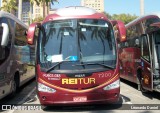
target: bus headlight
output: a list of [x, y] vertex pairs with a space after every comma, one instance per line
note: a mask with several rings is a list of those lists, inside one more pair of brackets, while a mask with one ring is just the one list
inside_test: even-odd
[[38, 83], [38, 91], [51, 93], [55, 93], [56, 91], [56, 90], [45, 85], [41, 83]]
[[120, 80], [116, 80], [116, 81], [111, 84], [110, 84], [102, 89], [106, 90], [109, 90], [114, 89], [120, 87]]

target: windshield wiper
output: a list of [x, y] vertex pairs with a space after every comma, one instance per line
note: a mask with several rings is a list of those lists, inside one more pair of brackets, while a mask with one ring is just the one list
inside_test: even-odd
[[81, 64], [77, 64], [73, 66], [78, 66], [91, 65], [99, 65], [105, 67], [105, 68], [114, 69], [114, 67], [104, 64], [100, 63], [85, 63]]
[[69, 56], [62, 61], [58, 62], [54, 65], [48, 69], [47, 69], [46, 73], [48, 73], [52, 70], [57, 66], [64, 62], [69, 62], [70, 60], [69, 61], [70, 56]]

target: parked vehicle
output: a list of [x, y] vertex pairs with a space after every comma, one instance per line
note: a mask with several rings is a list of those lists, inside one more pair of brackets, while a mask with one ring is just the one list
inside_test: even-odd
[[28, 28], [27, 26], [14, 16], [11, 14], [6, 12], [0, 11], [0, 99], [1, 99], [9, 94], [14, 95], [17, 89], [25, 83], [34, 77], [35, 77], [34, 64], [34, 55], [35, 57], [34, 50], [34, 46], [31, 47], [31, 46], [27, 44], [26, 32]]
[[47, 16], [42, 23], [35, 23], [31, 24], [28, 30], [28, 43], [33, 44], [36, 35], [39, 30], [39, 33], [37, 41], [36, 62], [37, 92], [40, 103], [44, 105], [65, 105], [88, 104], [92, 104], [113, 103], [119, 100], [120, 89], [119, 70], [119, 63], [115, 38], [112, 23], [118, 28], [121, 36], [125, 36], [125, 32], [123, 32], [125, 28], [124, 24], [120, 21], [109, 21], [103, 13], [99, 13], [92, 9], [84, 7], [67, 7], [65, 8], [59, 9], [53, 14]]
[[144, 91], [156, 91], [160, 92], [160, 13], [154, 13], [156, 14], [151, 14], [139, 17], [126, 25], [127, 35], [126, 40], [122, 42], [119, 42], [120, 50], [119, 48], [120, 68], [120, 77], [122, 78], [138, 84], [138, 89]]

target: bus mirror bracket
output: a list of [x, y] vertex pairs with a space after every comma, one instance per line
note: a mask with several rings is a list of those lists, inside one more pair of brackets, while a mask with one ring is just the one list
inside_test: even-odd
[[34, 44], [34, 40], [35, 32], [36, 28], [39, 28], [41, 24], [39, 23], [32, 23], [29, 27], [27, 33], [26, 32], [27, 36], [27, 40], [28, 44], [33, 45]]
[[115, 28], [115, 32], [117, 36], [116, 36], [119, 41], [122, 42], [126, 41], [126, 30], [125, 26], [123, 22], [119, 20], [112, 20], [111, 22], [114, 28]]
[[142, 38], [147, 37], [147, 34], [142, 34], [140, 37]]
[[7, 24], [6, 23], [2, 23], [0, 27], [3, 29], [0, 31], [1, 37], [0, 35], [0, 39], [1, 43], [0, 41], [2, 47], [8, 46], [7, 45], [9, 40], [8, 37], [9, 39], [8, 33], [9, 35], [9, 28]]

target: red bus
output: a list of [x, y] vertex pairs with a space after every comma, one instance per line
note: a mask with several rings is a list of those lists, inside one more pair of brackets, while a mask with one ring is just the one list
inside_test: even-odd
[[34, 46], [35, 45], [31, 46], [27, 44], [26, 32], [28, 28], [28, 27], [13, 15], [12, 14], [1, 11], [0, 12], [0, 99], [1, 99], [9, 94], [10, 94], [13, 96], [16, 92], [17, 89], [25, 83], [34, 77], [35, 77], [34, 58]]
[[120, 49], [119, 53], [120, 63], [120, 77], [122, 78], [138, 84], [138, 89], [144, 91], [156, 91], [160, 92], [160, 14], [156, 13], [154, 14], [153, 14], [142, 16], [136, 19], [129, 23], [125, 26], [127, 31], [126, 32], [126, 41], [119, 43]]
[[[36, 56], [36, 67], [37, 87], [37, 91], [40, 102], [43, 105], [72, 105], [97, 103], [110, 103], [117, 102], [119, 98], [120, 89], [119, 82], [119, 64], [113, 27], [111, 23], [103, 13], [99, 13], [92, 9], [84, 7], [68, 7], [59, 9], [53, 14], [48, 15], [41, 24], [39, 23], [35, 23], [31, 24], [28, 30], [28, 43], [31, 44], [34, 42], [34, 36], [38, 33]], [[125, 28], [124, 24], [120, 21], [112, 21], [120, 31], [120, 35], [125, 36], [124, 28]]]

